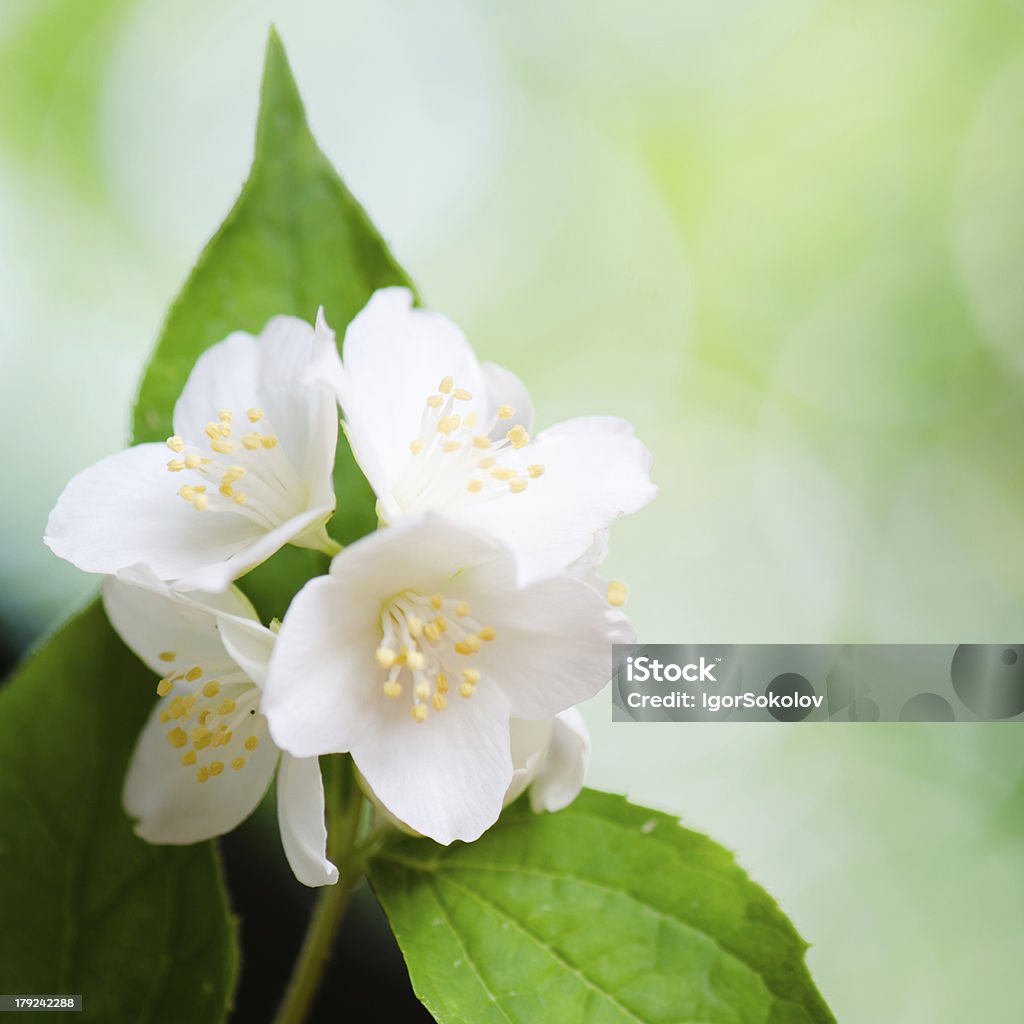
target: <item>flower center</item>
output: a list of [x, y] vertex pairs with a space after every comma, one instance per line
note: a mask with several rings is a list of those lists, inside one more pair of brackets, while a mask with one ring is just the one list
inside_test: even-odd
[[[203, 783], [222, 774], [227, 763], [234, 772], [245, 768], [247, 755], [256, 749], [266, 728], [265, 718], [259, 712], [260, 691], [233, 661], [226, 658], [178, 671], [172, 671], [159, 682], [156, 693], [166, 700], [159, 716], [162, 723], [170, 725], [165, 738], [171, 746], [182, 750], [180, 761], [183, 766], [195, 769], [196, 781]], [[161, 660], [172, 662], [177, 658], [175, 652], [162, 652]]]
[[527, 489], [529, 478], [536, 479], [543, 475], [545, 466], [538, 464], [528, 465], [525, 474], [507, 463], [506, 455], [529, 444], [530, 438], [523, 424], [514, 424], [498, 441], [491, 437], [499, 422], [512, 420], [516, 412], [512, 406], [502, 405], [489, 423], [478, 429], [476, 412], [470, 411], [464, 417], [458, 410], [459, 404], [472, 400], [472, 392], [456, 386], [453, 377], [445, 376], [438, 385], [438, 392], [427, 397], [421, 419], [419, 433], [408, 445], [414, 458], [393, 489], [394, 496], [405, 511], [412, 512], [495, 499], [508, 493], [519, 494]]
[[461, 697], [470, 699], [481, 680], [481, 672], [470, 663], [484, 643], [493, 641], [496, 636], [495, 628], [481, 625], [473, 618], [468, 601], [435, 594], [428, 597], [411, 591], [406, 591], [384, 603], [381, 613], [381, 643], [376, 652], [377, 663], [384, 671], [383, 692], [387, 698], [396, 700], [402, 697], [408, 685], [412, 698], [411, 715], [420, 724], [427, 719], [430, 705], [437, 712], [445, 711], [450, 687], [455, 682]]
[[208, 422], [204, 427], [205, 441], [201, 444], [192, 443], [177, 435], [167, 438], [167, 446], [176, 456], [167, 462], [167, 470], [173, 473], [186, 472], [195, 474], [196, 480], [181, 486], [177, 494], [199, 511], [231, 511], [242, 515], [265, 529], [270, 529], [294, 515], [297, 500], [305, 500], [305, 487], [279, 445], [278, 440], [262, 409], [251, 407], [244, 414], [250, 428], [241, 437], [233, 434], [233, 412], [227, 408], [219, 410], [217, 420]]

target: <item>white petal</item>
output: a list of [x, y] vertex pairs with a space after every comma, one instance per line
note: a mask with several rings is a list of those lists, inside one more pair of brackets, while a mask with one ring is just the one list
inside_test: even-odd
[[589, 761], [590, 746], [589, 735], [584, 721], [577, 709], [571, 707], [554, 718], [550, 742], [545, 756], [530, 787], [530, 804], [535, 812], [559, 810], [569, 805], [580, 792]]
[[[246, 546], [242, 547], [226, 558], [217, 560], [213, 559], [180, 574], [176, 585], [181, 588], [211, 591], [221, 590], [256, 566], [260, 564], [289, 542], [298, 538], [330, 515], [333, 509], [332, 505], [312, 508], [296, 515], [268, 532], [257, 531]], [[230, 513], [212, 512], [211, 516], [230, 516]]]
[[521, 795], [533, 780], [545, 756], [551, 736], [554, 719], [532, 721], [512, 718], [510, 725], [511, 729], [511, 748], [514, 770], [512, 780], [503, 801], [506, 807]]
[[[487, 405], [486, 418], [487, 422], [496, 415], [500, 406], [507, 405], [515, 409], [514, 422], [523, 425], [528, 433], [532, 433], [534, 426], [534, 410], [527, 389], [520, 379], [511, 371], [495, 363], [485, 362], [482, 366], [487, 389]], [[496, 439], [503, 436], [508, 428], [508, 423], [500, 419], [490, 435]]]
[[187, 595], [176, 593], [144, 566], [135, 566], [104, 580], [102, 593], [106, 612], [114, 628], [129, 647], [151, 670], [162, 676], [174, 669], [181, 670], [204, 661], [224, 659], [225, 651], [217, 626], [217, 612], [239, 617], [239, 621], [255, 619], [256, 613], [241, 591], [234, 587], [218, 595]]
[[258, 622], [248, 618], [220, 615], [217, 621], [220, 639], [225, 651], [255, 684], [262, 689], [265, 685], [269, 669], [269, 663], [275, 645], [276, 637], [272, 631]]
[[277, 783], [277, 804], [280, 832], [286, 856], [296, 878], [306, 886], [320, 886], [334, 884], [338, 879], [338, 870], [326, 857], [327, 834], [323, 783], [317, 758], [297, 759], [283, 753], [279, 767]]
[[[172, 454], [163, 444], [150, 443], [136, 446], [108, 457], [71, 479], [50, 515], [44, 540], [51, 550], [85, 571], [109, 574], [138, 563], [148, 564], [161, 579], [177, 579], [208, 565], [234, 557], [263, 536], [263, 530], [239, 514], [200, 512], [177, 495], [180, 474], [168, 472], [165, 465]], [[230, 575], [219, 588], [223, 589], [230, 581]]]
[[419, 434], [421, 417], [427, 397], [436, 393], [444, 376], [452, 376], [456, 386], [470, 391], [474, 398], [458, 404], [461, 415], [474, 411], [483, 419], [486, 398], [483, 374], [469, 343], [456, 325], [434, 311], [412, 308], [412, 294], [405, 288], [388, 288], [377, 291], [346, 330], [343, 352], [343, 371], [338, 382], [338, 396], [344, 410], [347, 433], [356, 458], [380, 499], [387, 503], [391, 488], [411, 456], [408, 445]]
[[175, 406], [174, 423], [176, 433], [187, 439], [202, 439], [205, 423], [216, 420], [221, 409], [232, 411], [236, 432], [248, 428], [247, 409], [261, 408], [266, 418], [259, 423], [270, 424], [289, 463], [311, 490], [300, 503], [305, 506], [333, 505], [330, 483], [338, 431], [336, 399], [325, 384], [311, 381], [311, 368], [324, 358], [324, 352], [335, 346], [334, 334], [323, 319], [319, 319], [316, 330], [303, 320], [281, 315], [270, 320], [258, 338], [238, 331], [205, 351], [197, 361]]
[[473, 661], [485, 677], [496, 680], [506, 692], [514, 718], [544, 719], [595, 695], [611, 678], [611, 656], [605, 600], [592, 588], [567, 573], [536, 581], [516, 593], [509, 578], [513, 570], [506, 564], [494, 563], [465, 574], [466, 583], [472, 585], [474, 597], [470, 598], [476, 620], [497, 630], [497, 639], [484, 645]]
[[499, 688], [481, 683], [469, 700], [454, 696], [444, 712], [431, 712], [423, 724], [413, 720], [408, 702], [379, 699], [374, 714], [365, 716], [351, 753], [358, 767], [380, 801], [399, 819], [412, 829], [445, 845], [457, 840], [473, 841], [498, 818], [513, 772], [510, 748], [508, 704]]
[[354, 593], [384, 599], [403, 589], [410, 588], [428, 594], [449, 581], [453, 575], [474, 567], [498, 561], [511, 565], [509, 550], [502, 544], [479, 530], [465, 527], [432, 512], [420, 515], [405, 517], [386, 529], [377, 531], [344, 550], [332, 562], [330, 574], [352, 588]]
[[[246, 766], [238, 772], [228, 767], [222, 774], [203, 783], [196, 780], [196, 766], [183, 766], [180, 761], [182, 750], [169, 745], [166, 736], [171, 724], [160, 723], [159, 714], [172, 698], [168, 697], [158, 702], [139, 738], [129, 765], [123, 797], [125, 809], [130, 816], [138, 820], [135, 831], [142, 838], [152, 843], [179, 845], [189, 844], [224, 834], [234, 828], [254, 810], [268, 787], [278, 758], [278, 751], [265, 735], [255, 751], [243, 751], [241, 736], [227, 747], [218, 748], [218, 754], [228, 765], [240, 749], [246, 756]], [[252, 733], [266, 732], [262, 717], [253, 721]]]
[[598, 417], [573, 420], [542, 432], [533, 442], [506, 456], [504, 462], [522, 471], [534, 463], [545, 466], [544, 476], [530, 481], [525, 492], [460, 509], [460, 520], [486, 529], [525, 557], [527, 565], [537, 572], [567, 566], [593, 549], [596, 535], [621, 514], [635, 512], [648, 503], [658, 491], [650, 479], [651, 457], [626, 421]]
[[[319, 577], [306, 584], [291, 603], [276, 640], [261, 705], [277, 745], [298, 757], [348, 750], [362, 726], [364, 718], [380, 695], [379, 672], [374, 656], [380, 634], [377, 619], [380, 604], [352, 598], [351, 591], [332, 575]], [[337, 558], [357, 548], [356, 544]]]

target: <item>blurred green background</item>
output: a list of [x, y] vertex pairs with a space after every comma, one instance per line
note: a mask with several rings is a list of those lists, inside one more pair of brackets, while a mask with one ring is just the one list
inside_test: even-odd
[[[1024, 422], [1024, 3], [935, 0], [825, 4], [796, 0], [533, 3], [144, 0], [3, 0], [0, 4], [0, 436], [6, 438], [0, 545], [3, 629], [10, 648], [25, 646], [85, 598], [96, 583], [55, 559], [40, 543], [47, 512], [71, 474], [124, 444], [133, 387], [168, 303], [235, 196], [248, 168], [263, 46], [272, 19], [283, 34], [319, 140], [432, 304], [464, 325], [481, 354], [514, 367], [531, 386], [541, 425], [592, 411], [628, 415], [655, 453], [660, 500], [616, 529], [609, 572], [633, 585], [630, 607], [643, 639], [665, 642], [1010, 642], [1022, 639], [1024, 480], [1019, 468]], [[1019, 963], [1024, 947], [1024, 733], [1016, 726], [611, 726], [607, 693], [587, 708], [595, 739], [590, 783], [672, 811], [732, 848], [813, 943], [809, 963], [841, 1022], [932, 1024], [1020, 1020]]]

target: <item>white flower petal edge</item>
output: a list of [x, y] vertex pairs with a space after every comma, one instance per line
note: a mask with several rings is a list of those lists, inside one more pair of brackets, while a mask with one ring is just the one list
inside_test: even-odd
[[328, 575], [310, 581], [293, 600], [277, 637], [262, 705], [274, 742], [297, 757], [349, 751], [370, 788], [394, 817], [441, 843], [475, 839], [497, 819], [514, 774], [510, 729], [512, 718], [546, 720], [597, 693], [611, 676], [605, 601], [592, 587], [564, 572], [529, 582], [520, 579], [515, 554], [493, 538], [431, 514], [409, 518], [356, 542], [335, 558]]
[[316, 328], [289, 316], [271, 319], [259, 337], [235, 332], [199, 356], [174, 410], [174, 434], [165, 445], [147, 442], [106, 458], [71, 479], [49, 517], [44, 541], [54, 552], [85, 571], [111, 574], [136, 563], [148, 564], [160, 579], [177, 581], [180, 589], [221, 590], [287, 543], [336, 552], [323, 526], [335, 508], [332, 475], [338, 425], [335, 396], [319, 379], [310, 379], [310, 368], [336, 349], [334, 335], [320, 314]]
[[[219, 594], [177, 593], [144, 566], [134, 566], [104, 580], [103, 599], [109, 619], [124, 641], [150, 668], [162, 676], [157, 688], [159, 698], [137, 742], [126, 777], [123, 796], [126, 812], [136, 820], [135, 832], [151, 843], [183, 845], [225, 834], [247, 818], [259, 803], [279, 765], [278, 812], [284, 850], [297, 879], [310, 887], [335, 883], [339, 874], [327, 859], [323, 788], [316, 759], [299, 761], [280, 751], [268, 737], [257, 678], [264, 678], [275, 635], [258, 623], [251, 605], [236, 587]], [[230, 630], [234, 641], [226, 644], [223, 635]], [[241, 659], [231, 652], [245, 649]]]
[[580, 792], [589, 761], [590, 741], [584, 720], [576, 708], [569, 708], [548, 721], [534, 722], [516, 719], [512, 721], [512, 748], [515, 767], [514, 777], [504, 800], [506, 807], [529, 788], [531, 809], [536, 813], [558, 811], [569, 805]]
[[412, 307], [412, 293], [399, 287], [379, 290], [346, 330], [343, 361], [328, 354], [317, 369], [336, 389], [353, 451], [378, 496], [381, 519], [391, 524], [401, 516], [433, 510], [486, 531], [515, 549], [537, 575], [567, 566], [592, 547], [594, 536], [620, 515], [638, 511], [654, 497], [657, 489], [650, 480], [651, 456], [626, 421], [610, 417], [579, 418], [548, 429], [531, 441], [533, 413], [525, 387], [511, 372], [493, 364], [480, 365], [467, 340], [453, 323], [436, 313]]

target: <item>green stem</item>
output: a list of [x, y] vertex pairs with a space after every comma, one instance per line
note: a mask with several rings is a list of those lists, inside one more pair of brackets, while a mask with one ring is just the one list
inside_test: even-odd
[[330, 958], [333, 942], [353, 891], [363, 874], [365, 861], [356, 843], [363, 802], [352, 772], [351, 760], [348, 756], [334, 755], [327, 763], [326, 787], [328, 823], [328, 855], [339, 869], [339, 881], [334, 885], [321, 888], [283, 1000], [273, 1024], [303, 1024], [311, 1010], [325, 969]]

